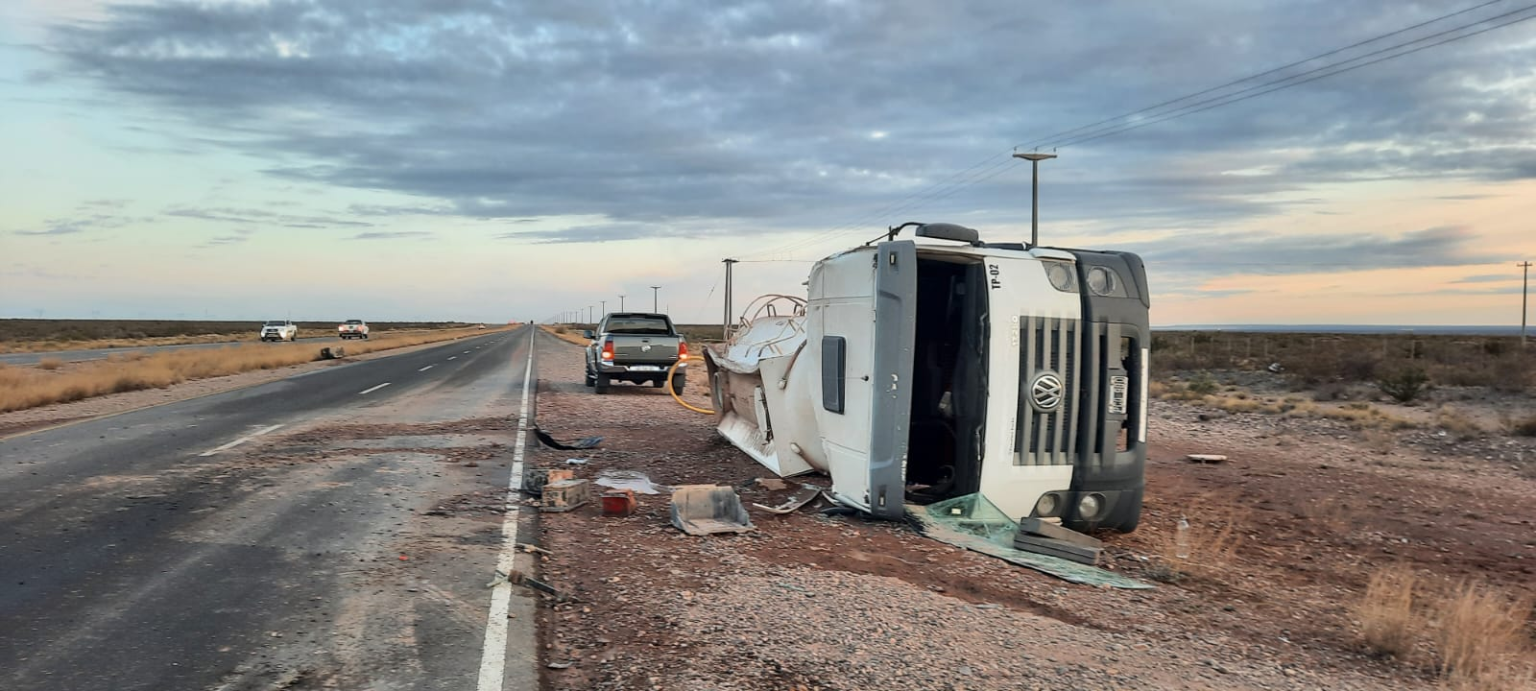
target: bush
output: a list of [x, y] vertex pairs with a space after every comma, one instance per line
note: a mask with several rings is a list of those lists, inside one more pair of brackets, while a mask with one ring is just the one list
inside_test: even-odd
[[1536, 437], [1536, 413], [1523, 419], [1513, 420], [1508, 425], [1509, 431], [1513, 434], [1523, 436]]
[[1405, 367], [1390, 373], [1377, 380], [1377, 386], [1381, 391], [1400, 403], [1408, 403], [1413, 401], [1429, 389], [1429, 377], [1422, 369], [1415, 367]]
[[1200, 372], [1197, 376], [1188, 383], [1187, 388], [1191, 393], [1202, 395], [1208, 395], [1215, 394], [1219, 389], [1219, 385], [1211, 375], [1207, 372]]
[[1417, 577], [1412, 570], [1401, 566], [1387, 568], [1371, 574], [1363, 600], [1356, 605], [1356, 614], [1360, 621], [1362, 642], [1374, 654], [1404, 659], [1425, 635], [1425, 623], [1415, 610], [1415, 592], [1417, 588]]

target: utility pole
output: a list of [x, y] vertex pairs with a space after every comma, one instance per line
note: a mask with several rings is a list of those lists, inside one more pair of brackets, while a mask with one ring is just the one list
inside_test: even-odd
[[601, 305], [601, 309], [600, 313], [605, 315], [605, 317], [607, 313], [606, 308], [606, 300], [600, 300]]
[[1032, 161], [1032, 196], [1031, 237], [1030, 248], [1038, 247], [1038, 163], [1042, 160], [1058, 158], [1056, 154], [1046, 154], [1035, 152], [1028, 152], [1024, 153], [1014, 152], [1013, 157]]
[[728, 258], [721, 261], [725, 264], [725, 283], [723, 329], [723, 340], [729, 340], [732, 320], [733, 285], [732, 271], [734, 265], [739, 260]]
[[624, 301], [626, 296], [621, 294], [622, 295], [618, 295], [620, 302], [620, 312], [625, 312]]
[[1521, 344], [1522, 350], [1526, 345], [1527, 317], [1528, 309], [1529, 269], [1532, 265], [1529, 260], [1517, 265], [1523, 269], [1522, 301], [1521, 320]]
[[649, 286], [653, 289], [653, 312], [658, 312], [658, 302], [659, 288], [662, 286], [656, 285]]

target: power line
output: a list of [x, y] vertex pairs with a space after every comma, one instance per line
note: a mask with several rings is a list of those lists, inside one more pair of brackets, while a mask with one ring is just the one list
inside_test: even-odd
[[1505, 0], [1491, 0], [1481, 4], [1434, 18], [1408, 27], [1373, 37], [1278, 67], [1150, 106], [1102, 120], [1088, 125], [1078, 127], [1019, 144], [1014, 148], [1028, 148], [1042, 145], [1058, 138], [1073, 135], [1083, 130], [1092, 129], [1111, 122], [1124, 119], [1234, 86], [1311, 62], [1341, 53], [1457, 16], [1496, 4]]
[[[1491, 0], [1476, 5], [1278, 67], [1110, 118], [1019, 144], [1015, 149], [1047, 143], [1060, 137], [1075, 135], [1056, 144], [1055, 148], [1079, 144], [1228, 105], [1407, 55], [1531, 19], [1536, 15], [1518, 18], [1470, 33], [1406, 50], [1402, 48], [1532, 10], [1536, 5], [1528, 5], [1506, 13], [1482, 19], [1289, 76], [1267, 81], [1240, 91], [1219, 96], [1162, 113], [1147, 122], [1125, 123], [1105, 128], [1101, 126], [1232, 87], [1405, 33], [1496, 4], [1504, 0]], [[859, 232], [869, 220], [884, 216], [888, 218], [952, 196], [963, 188], [986, 181], [1011, 168], [1012, 158], [1004, 158], [973, 174], [979, 168], [1005, 154], [994, 154], [964, 169], [892, 203], [833, 228], [821, 235], [792, 242], [751, 255], [759, 257], [811, 247]], [[1353, 65], [1348, 64], [1377, 55], [1399, 51], [1381, 58]], [[1293, 81], [1309, 75], [1317, 75], [1310, 78]]]
[[[1512, 12], [1440, 32], [1421, 38], [1380, 49], [1361, 56], [1254, 86], [1240, 91], [1191, 104], [1142, 122], [1106, 128], [1097, 132], [1091, 132], [1054, 144], [1053, 148], [1062, 148], [1091, 141], [1191, 115], [1304, 84], [1419, 52], [1431, 48], [1472, 37], [1500, 28], [1536, 18], [1534, 14], [1507, 21], [1469, 33], [1405, 50], [1362, 63], [1346, 66], [1350, 62], [1404, 48], [1413, 44], [1465, 30], [1480, 24], [1536, 9], [1536, 5], [1529, 5]], [[1316, 75], [1299, 81], [1290, 81], [1309, 75]]]

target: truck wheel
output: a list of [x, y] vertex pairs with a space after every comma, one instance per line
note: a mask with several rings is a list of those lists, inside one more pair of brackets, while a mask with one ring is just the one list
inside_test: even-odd
[[665, 384], [665, 378], [661, 379], [652, 380], [651, 383], [654, 388], [663, 388]]
[[595, 393], [600, 395], [608, 392], [610, 381], [607, 376], [600, 374], [596, 376], [594, 383], [594, 389]]
[[686, 384], [686, 377], [680, 374], [673, 377], [672, 382], [672, 390], [681, 396]]
[[594, 375], [590, 371], [586, 371], [584, 375], [584, 380], [585, 386], [590, 387], [594, 387], [596, 382]]

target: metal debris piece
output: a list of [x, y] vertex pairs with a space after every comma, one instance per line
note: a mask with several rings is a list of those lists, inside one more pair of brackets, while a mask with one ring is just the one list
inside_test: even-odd
[[616, 489], [603, 492], [600, 496], [600, 499], [603, 515], [622, 517], [632, 515], [638, 507], [634, 491], [630, 489]]
[[803, 485], [783, 503], [774, 507], [753, 503], [754, 507], [776, 514], [787, 514], [795, 512], [818, 497], [822, 492], [822, 488], [814, 485]]
[[687, 485], [676, 488], [671, 497], [671, 524], [689, 535], [700, 536], [719, 533], [744, 533], [755, 529], [745, 508], [736, 492], [730, 486], [704, 485]]
[[770, 491], [778, 491], [788, 489], [791, 484], [780, 478], [754, 478], [754, 484]]
[[324, 347], [320, 349], [319, 358], [322, 360], [326, 360], [339, 359], [345, 356], [344, 348], [339, 347]]
[[1211, 454], [1188, 454], [1185, 459], [1192, 463], [1211, 464], [1216, 464], [1225, 462], [1229, 459], [1226, 455]]
[[544, 446], [558, 450], [569, 451], [595, 448], [603, 441], [603, 436], [586, 437], [570, 444], [559, 442], [541, 429], [534, 426], [533, 430], [538, 441]]
[[551, 555], [554, 553], [549, 550], [535, 545], [524, 543], [517, 543], [517, 548], [530, 553], [538, 553], [547, 555]]
[[589, 459], [583, 458], [569, 458], [565, 461], [567, 465], [586, 465], [589, 461]]

